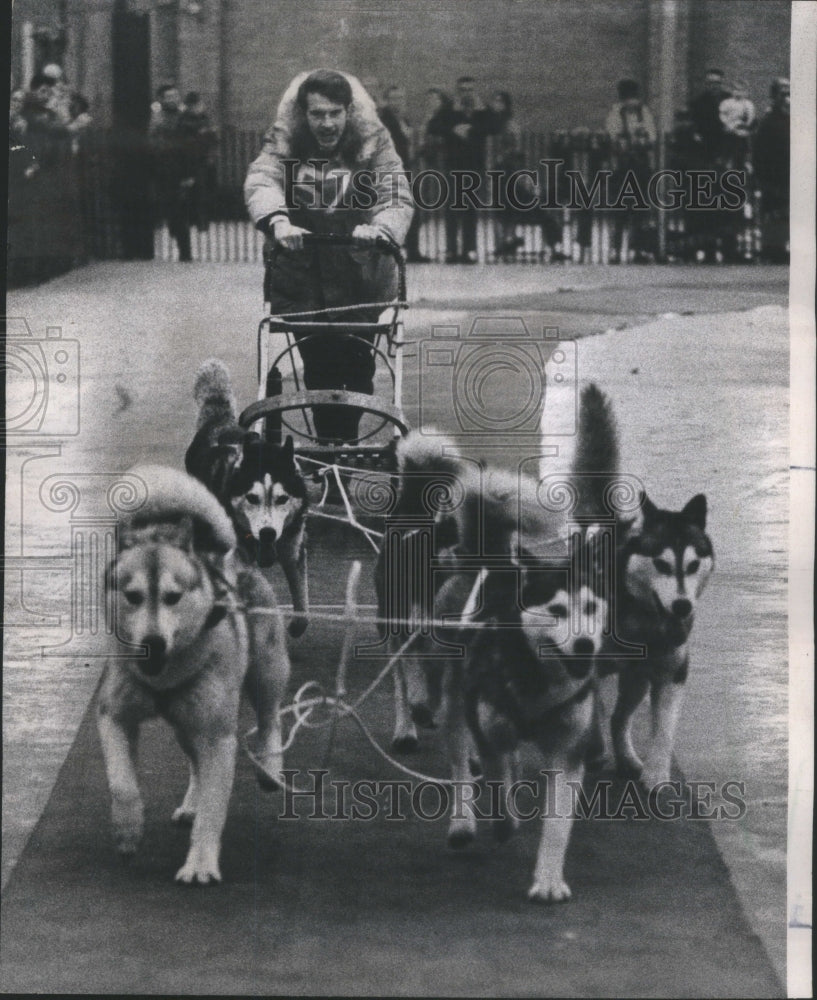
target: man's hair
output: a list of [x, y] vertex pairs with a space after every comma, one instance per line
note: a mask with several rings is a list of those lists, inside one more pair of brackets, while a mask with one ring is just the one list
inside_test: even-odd
[[306, 112], [308, 104], [308, 96], [313, 93], [319, 94], [327, 99], [348, 109], [353, 100], [352, 88], [347, 79], [339, 73], [331, 70], [316, 70], [308, 76], [299, 86], [296, 98], [296, 102], [301, 111]]
[[722, 79], [725, 76], [722, 70], [718, 68], [710, 68], [706, 70], [705, 76], [716, 76]]
[[640, 86], [638, 82], [632, 79], [623, 79], [618, 82], [617, 87], [618, 97], [622, 101], [639, 97], [640, 93]]
[[456, 85], [458, 86], [465, 83], [475, 83], [475, 78], [469, 75], [465, 75], [460, 77], [456, 81]]
[[157, 89], [156, 94], [157, 99], [161, 99], [169, 91], [178, 89], [177, 85], [173, 83], [166, 83], [161, 86]]
[[187, 93], [185, 100], [185, 104], [193, 104], [197, 103], [201, 100], [200, 93], [193, 91]]
[[52, 78], [41, 72], [38, 72], [33, 75], [30, 81], [29, 88], [32, 91], [36, 90], [43, 85], [52, 86], [55, 82]]

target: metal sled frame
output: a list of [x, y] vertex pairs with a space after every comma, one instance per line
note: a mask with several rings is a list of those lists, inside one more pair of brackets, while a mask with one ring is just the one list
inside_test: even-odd
[[[394, 471], [394, 443], [410, 429], [402, 410], [403, 370], [403, 337], [402, 310], [406, 308], [405, 260], [399, 246], [386, 239], [378, 240], [373, 246], [360, 243], [351, 237], [313, 234], [304, 239], [305, 248], [324, 245], [342, 248], [375, 249], [394, 258], [398, 274], [398, 296], [393, 301], [364, 303], [306, 311], [283, 316], [267, 314], [259, 324], [257, 338], [258, 397], [238, 416], [240, 425], [248, 428], [260, 422], [262, 437], [280, 441], [284, 432], [293, 434], [296, 457], [304, 473], [324, 485], [321, 498], [311, 506], [310, 515], [346, 523], [362, 533], [374, 550], [378, 550], [382, 532], [359, 521], [348, 488], [351, 475], [370, 472], [388, 475]], [[309, 390], [302, 386], [296, 363], [298, 348], [295, 333], [300, 334], [300, 344], [332, 337], [358, 343], [373, 353], [378, 370], [388, 372], [392, 399], [340, 389]], [[353, 407], [376, 418], [376, 425], [352, 442], [327, 442], [316, 435], [310, 413], [315, 406]], [[337, 321], [337, 315], [364, 307], [381, 309], [381, 320], [373, 323]], [[284, 366], [291, 376], [296, 391], [275, 393], [275, 378]], [[284, 334], [286, 347], [273, 357], [271, 341], [274, 334]], [[271, 298], [270, 265], [274, 256], [267, 263], [264, 286], [266, 302]], [[388, 444], [372, 442], [386, 427], [392, 430]], [[341, 512], [326, 510], [330, 497], [339, 497]], [[287, 417], [300, 412], [300, 426], [293, 425]], [[331, 322], [320, 318], [332, 313]]]

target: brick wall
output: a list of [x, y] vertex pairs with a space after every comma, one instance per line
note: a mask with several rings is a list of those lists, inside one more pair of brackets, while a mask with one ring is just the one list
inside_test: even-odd
[[345, 69], [357, 75], [376, 77], [382, 86], [396, 82], [406, 86], [413, 118], [421, 117], [424, 89], [434, 85], [452, 91], [455, 78], [467, 72], [477, 78], [485, 97], [495, 88], [508, 89], [514, 97], [520, 124], [547, 130], [583, 124], [600, 128], [620, 76], [633, 76], [646, 85], [648, 0], [546, 0], [448, 0], [432, 3], [422, 0], [401, 3], [301, 0], [227, 0], [225, 14], [225, 54], [229, 80], [226, 104], [228, 119], [238, 126], [259, 127], [269, 123], [282, 90], [295, 73], [321, 65]]

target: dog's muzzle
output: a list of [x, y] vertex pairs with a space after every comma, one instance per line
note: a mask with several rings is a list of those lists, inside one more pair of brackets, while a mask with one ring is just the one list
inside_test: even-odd
[[271, 528], [264, 528], [260, 531], [257, 546], [257, 561], [259, 566], [263, 568], [272, 566], [275, 563], [277, 554], [276, 551], [277, 533], [275, 529]]
[[148, 655], [146, 659], [138, 659], [137, 663], [140, 671], [147, 676], [154, 677], [161, 673], [166, 663], [167, 647], [166, 641], [160, 636], [148, 636], [142, 641], [148, 650]]

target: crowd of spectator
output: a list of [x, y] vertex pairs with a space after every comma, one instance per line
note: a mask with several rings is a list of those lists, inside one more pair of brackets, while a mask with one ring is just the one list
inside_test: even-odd
[[[504, 185], [513, 175], [515, 197], [527, 203], [542, 194], [536, 158], [515, 117], [513, 95], [501, 89], [483, 98], [475, 78], [461, 75], [450, 94], [436, 86], [425, 90], [422, 117], [413, 123], [407, 114], [407, 90], [397, 83], [384, 88], [373, 78], [361, 77], [408, 171], [469, 172], [481, 178], [474, 195], [492, 205], [487, 247], [494, 260], [515, 260], [523, 246], [525, 227], [538, 226], [546, 261], [563, 260], [569, 255], [563, 246], [564, 213], [556, 210], [524, 211], [512, 205]], [[70, 86], [60, 66], [50, 63], [32, 77], [27, 90], [12, 91], [9, 114], [10, 153], [9, 216], [10, 268], [21, 272], [23, 280], [39, 280], [66, 269], [88, 253], [75, 218], [84, 216], [80, 184], [83, 144], [94, 123], [88, 100]], [[676, 115], [662, 165], [679, 170], [745, 171], [747, 201], [752, 208], [758, 192], [763, 257], [773, 261], [787, 260], [789, 185], [789, 81], [781, 77], [772, 83], [768, 111], [759, 115], [743, 79], [726, 85], [722, 71], [712, 68], [706, 73], [701, 91]], [[166, 84], [156, 93], [145, 138], [154, 221], [166, 224], [182, 261], [191, 260], [191, 229], [207, 230], [215, 197], [218, 136], [200, 95]], [[599, 132], [578, 128], [552, 137], [549, 156], [572, 156], [571, 165], [581, 165], [589, 180], [602, 167], [610, 170], [614, 189], [628, 173], [645, 182], [658, 166], [658, 133], [655, 120], [636, 80], [622, 79]], [[676, 257], [701, 261], [741, 260], [751, 256], [741, 244], [746, 212], [717, 208], [680, 214], [683, 237]], [[656, 212], [627, 210], [610, 213], [610, 261], [651, 261], [658, 256]], [[443, 209], [446, 262], [476, 263], [479, 210], [468, 199], [456, 206], [450, 198]], [[423, 264], [430, 259], [419, 247], [424, 213], [418, 212], [406, 239], [407, 260]], [[579, 247], [588, 245], [593, 212], [577, 210]], [[499, 183], [484, 183], [489, 170]], [[42, 218], [48, 218], [48, 235], [42, 233]]]
[[[10, 279], [14, 282], [38, 281], [64, 271], [85, 256], [81, 228], [75, 223], [83, 211], [79, 201], [79, 155], [83, 136], [93, 122], [87, 99], [68, 85], [60, 65], [49, 64], [32, 77], [28, 90], [14, 90], [10, 97], [9, 120], [9, 243], [12, 248], [23, 248], [23, 253], [9, 256]], [[42, 232], [45, 218], [48, 222], [48, 233]]]
[[[684, 244], [677, 256], [704, 262], [737, 261], [750, 256], [739, 240], [756, 191], [761, 195], [763, 257], [778, 261], [785, 259], [788, 213], [789, 81], [782, 77], [772, 82], [770, 109], [760, 121], [744, 80], [737, 79], [726, 88], [722, 71], [713, 67], [706, 73], [702, 91], [677, 113], [664, 164], [671, 169], [745, 173], [745, 199], [750, 208], [737, 211], [720, 207], [684, 213]], [[504, 179], [538, 167], [525, 159], [521, 130], [514, 117], [512, 96], [505, 90], [495, 91], [486, 102], [480, 98], [475, 78], [464, 76], [457, 79], [452, 97], [439, 88], [428, 89], [425, 119], [414, 128], [405, 116], [406, 92], [402, 86], [390, 85], [382, 94], [380, 113], [408, 170], [472, 171], [484, 175], [488, 166]], [[619, 189], [626, 176], [634, 176], [643, 191], [657, 166], [658, 134], [655, 119], [635, 79], [621, 79], [601, 132], [580, 128], [556, 137], [556, 148], [550, 153], [584, 150], [587, 172], [610, 167], [613, 191]], [[655, 214], [633, 209], [613, 213], [611, 260], [646, 262], [656, 259], [658, 249]], [[445, 206], [446, 262], [473, 263], [477, 260], [477, 215], [470, 201]], [[501, 183], [490, 191], [495, 201], [493, 243], [495, 259], [512, 259], [524, 242], [518, 227], [531, 223], [531, 215], [512, 206]], [[548, 260], [563, 260], [561, 219], [548, 209], [537, 215]], [[517, 199], [529, 204], [537, 185], [521, 174], [514, 183]], [[407, 243], [407, 259], [422, 262], [416, 224]], [[578, 243], [587, 243], [591, 213], [579, 210]], [[376, 79], [363, 78], [375, 100], [381, 95]]]

